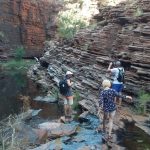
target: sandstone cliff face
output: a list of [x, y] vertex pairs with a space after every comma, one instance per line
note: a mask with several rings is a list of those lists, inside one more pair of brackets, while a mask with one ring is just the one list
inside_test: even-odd
[[3, 51], [3, 54], [8, 54], [9, 51], [19, 45], [23, 45], [26, 49], [26, 52], [27, 56], [38, 56], [42, 54], [43, 44], [46, 39], [47, 36], [52, 37], [54, 36], [56, 25], [55, 18], [61, 7], [61, 5], [55, 2], [57, 1], [53, 0], [51, 1], [45, 0], [38, 0], [40, 1], [32, 0], [0, 0], [0, 31], [4, 36], [6, 40], [5, 41], [7, 42], [2, 42], [1, 45], [0, 51]]

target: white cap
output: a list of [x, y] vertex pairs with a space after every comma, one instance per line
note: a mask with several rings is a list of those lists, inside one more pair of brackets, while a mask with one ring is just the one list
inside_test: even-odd
[[67, 75], [71, 75], [74, 74], [70, 71], [67, 71], [66, 74]]

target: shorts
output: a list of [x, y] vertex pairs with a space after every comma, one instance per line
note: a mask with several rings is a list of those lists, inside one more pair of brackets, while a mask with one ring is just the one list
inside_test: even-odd
[[73, 97], [69, 97], [68, 99], [68, 97], [64, 97], [63, 99], [64, 101], [64, 105], [73, 105]]
[[114, 84], [113, 82], [112, 86], [112, 90], [113, 89], [119, 93], [122, 92], [123, 88], [123, 84]]

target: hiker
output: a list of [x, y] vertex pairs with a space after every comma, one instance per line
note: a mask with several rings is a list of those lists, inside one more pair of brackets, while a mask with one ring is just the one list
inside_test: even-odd
[[102, 108], [103, 112], [103, 131], [105, 134], [106, 130], [106, 121], [108, 116], [109, 121], [109, 125], [108, 138], [107, 138], [108, 140], [112, 138], [111, 135], [112, 130], [113, 126], [113, 120], [116, 112], [116, 108], [115, 97], [120, 97], [124, 99], [127, 99], [132, 100], [132, 97], [130, 96], [124, 96], [117, 92], [113, 89], [109, 88], [111, 87], [111, 82], [108, 80], [104, 80], [102, 83], [103, 90], [100, 92], [99, 101], [99, 106]]
[[[124, 76], [124, 69], [121, 65], [121, 62], [120, 61], [116, 61], [114, 64], [115, 66], [116, 67], [112, 68], [113, 63], [112, 62], [110, 63], [108, 68], [107, 71], [110, 72], [113, 78], [112, 86], [111, 88], [115, 90], [117, 90], [115, 91], [121, 94], [122, 90], [123, 90]], [[121, 106], [121, 101], [122, 101], [120, 97], [118, 103], [118, 108], [122, 107]], [[115, 98], [115, 101], [117, 101], [117, 98]]]
[[64, 106], [65, 120], [67, 121], [71, 121], [72, 119], [72, 111], [73, 99], [73, 95], [71, 87], [73, 85], [73, 81], [72, 83], [71, 78], [73, 77], [73, 73], [69, 71], [67, 71], [66, 74], [65, 79], [62, 80], [62, 82], [61, 80], [59, 84], [60, 92], [63, 98], [64, 102]]

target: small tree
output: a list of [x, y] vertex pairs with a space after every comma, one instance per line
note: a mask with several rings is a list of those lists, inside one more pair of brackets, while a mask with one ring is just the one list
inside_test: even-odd
[[146, 91], [141, 91], [139, 94], [139, 108], [142, 114], [146, 114], [147, 108], [147, 102], [149, 101], [150, 103], [150, 94], [145, 92]]
[[81, 99], [81, 97], [79, 93], [79, 91], [75, 90], [74, 97], [74, 101], [73, 106], [72, 106], [74, 110], [77, 110], [79, 105], [78, 104], [78, 103]]
[[59, 20], [58, 27], [58, 32], [61, 37], [67, 39], [72, 39], [77, 31], [80, 29], [85, 27], [86, 25], [86, 24], [83, 19], [79, 18], [78, 17], [75, 12], [68, 12], [64, 13], [60, 13], [58, 20]]
[[25, 52], [23, 46], [21, 46], [17, 47], [17, 49], [15, 51], [15, 55], [14, 56], [17, 61], [20, 61], [25, 54]]

